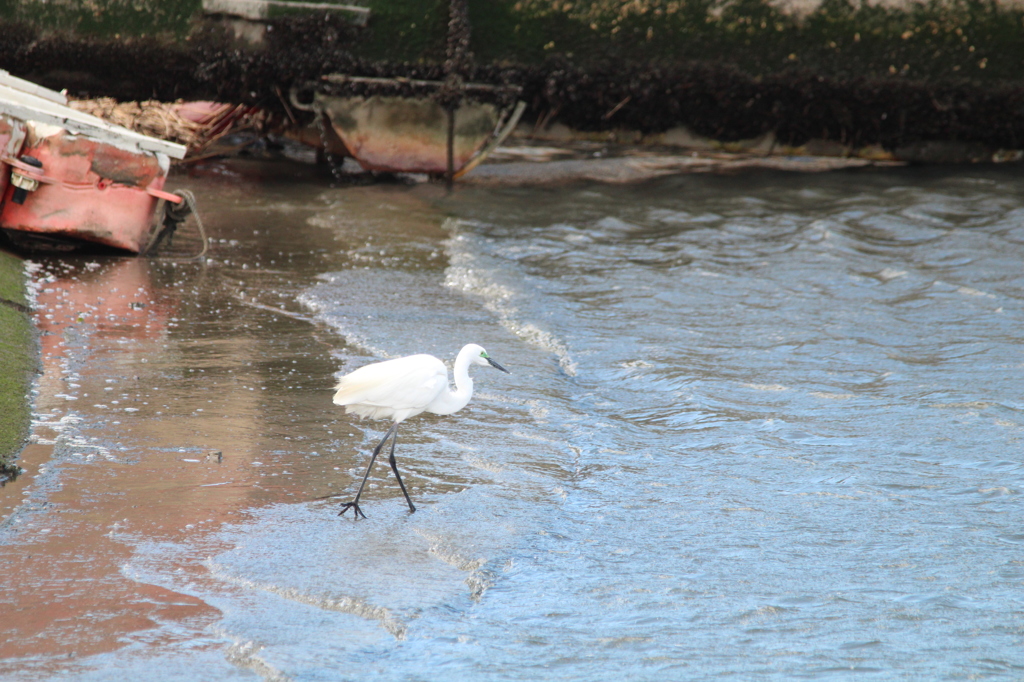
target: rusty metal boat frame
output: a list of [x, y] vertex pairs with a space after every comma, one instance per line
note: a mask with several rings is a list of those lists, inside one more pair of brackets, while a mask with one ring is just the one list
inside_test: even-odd
[[[516, 127], [526, 107], [521, 100], [511, 107], [501, 107], [487, 102], [464, 98], [454, 110], [454, 121], [449, 121], [448, 112], [437, 99], [427, 94], [420, 96], [377, 94], [389, 90], [421, 90], [428, 93], [439, 91], [446, 84], [442, 81], [351, 76], [343, 74], [330, 74], [321, 77], [321, 81], [292, 89], [290, 99], [294, 107], [326, 118], [350, 155], [366, 170], [440, 175], [450, 172], [457, 178], [469, 172], [503, 142]], [[459, 86], [465, 95], [518, 94], [521, 89], [516, 86], [497, 86], [486, 84], [466, 83]], [[331, 94], [324, 86], [361, 86], [375, 94], [358, 95]], [[299, 93], [313, 91], [312, 102], [300, 102]]]

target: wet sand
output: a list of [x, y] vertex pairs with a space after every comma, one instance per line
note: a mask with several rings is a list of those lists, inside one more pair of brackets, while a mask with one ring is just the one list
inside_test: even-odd
[[[181, 183], [197, 189], [214, 184], [222, 193], [218, 202], [203, 201], [204, 216], [217, 235], [207, 264], [172, 260], [198, 251], [198, 241], [190, 234], [179, 235], [168, 260], [90, 256], [37, 260], [35, 321], [41, 334], [43, 373], [38, 385], [32, 440], [17, 462], [26, 473], [0, 490], [0, 532], [5, 546], [0, 562], [0, 673], [45, 674], [74, 669], [75, 658], [120, 649], [134, 635], [156, 629], [156, 646], [175, 638], [196, 636], [219, 617], [218, 609], [200, 600], [135, 580], [123, 570], [139, 542], [175, 542], [199, 536], [228, 520], [236, 521], [267, 499], [307, 499], [331, 493], [325, 485], [346, 482], [334, 468], [345, 459], [313, 456], [302, 446], [303, 432], [319, 434], [317, 449], [336, 417], [328, 399], [333, 369], [328, 338], [318, 344], [315, 326], [305, 321], [294, 302], [290, 311], [277, 312], [284, 293], [302, 285], [290, 264], [278, 267], [277, 258], [295, 259], [294, 252], [277, 248], [281, 225], [262, 223], [263, 213], [251, 202], [246, 185], [268, 172], [305, 173], [306, 169], [239, 162], [210, 169], [211, 176]], [[272, 464], [298, 449], [297, 461], [281, 467]], [[322, 248], [304, 253], [305, 258], [330, 260]], [[287, 395], [287, 408], [272, 406]]]

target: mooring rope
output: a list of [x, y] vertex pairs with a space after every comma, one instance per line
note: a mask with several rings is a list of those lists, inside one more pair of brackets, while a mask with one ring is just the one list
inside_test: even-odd
[[208, 252], [209, 242], [198, 208], [197, 202], [193, 192], [186, 189], [178, 189], [173, 194], [182, 198], [182, 203], [175, 205], [169, 202], [165, 204], [164, 212], [163, 227], [156, 232], [150, 243], [142, 253], [147, 255], [157, 248], [164, 238], [172, 238], [177, 226], [186, 220], [190, 214], [194, 216], [203, 245], [199, 254], [189, 257], [157, 257], [161, 260], [175, 260], [188, 261], [203, 260]]
[[195, 218], [197, 226], [203, 245], [200, 253], [190, 258], [189, 260], [200, 260], [204, 259], [209, 247], [209, 242], [198, 208], [196, 199], [194, 193], [190, 190], [184, 189], [180, 189], [173, 192], [184, 199], [183, 203], [187, 204], [191, 213]]

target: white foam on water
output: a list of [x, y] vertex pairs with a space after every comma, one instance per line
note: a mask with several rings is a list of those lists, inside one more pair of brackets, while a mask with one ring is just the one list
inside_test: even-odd
[[486, 255], [482, 238], [470, 233], [460, 232], [458, 228], [462, 221], [451, 219], [445, 225], [453, 235], [444, 243], [449, 265], [445, 272], [445, 285], [453, 289], [482, 299], [485, 308], [496, 315], [503, 327], [532, 346], [542, 349], [555, 355], [562, 370], [569, 376], [576, 376], [578, 364], [573, 358], [565, 342], [556, 335], [525, 319], [517, 301], [530, 295], [529, 291], [514, 289], [509, 280], [518, 276], [510, 272], [508, 277], [503, 277], [497, 259]]
[[303, 305], [321, 321], [332, 328], [345, 339], [347, 345], [363, 351], [373, 356], [383, 359], [389, 359], [395, 356], [371, 342], [366, 335], [357, 331], [349, 321], [344, 316], [332, 313], [330, 309], [330, 300], [319, 296], [315, 288], [301, 293], [297, 298], [298, 302]]

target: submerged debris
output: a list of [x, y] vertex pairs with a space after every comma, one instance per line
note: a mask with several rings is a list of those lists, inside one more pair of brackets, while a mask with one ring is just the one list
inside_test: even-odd
[[254, 107], [213, 102], [187, 102], [180, 100], [172, 103], [149, 100], [141, 102], [121, 102], [109, 97], [93, 99], [72, 100], [68, 103], [72, 108], [98, 117], [115, 124], [143, 134], [186, 145], [193, 157], [227, 134], [244, 129], [261, 129], [266, 126], [269, 118], [267, 112]]

